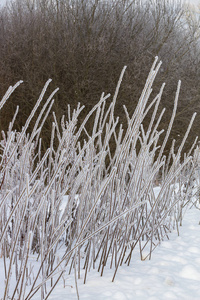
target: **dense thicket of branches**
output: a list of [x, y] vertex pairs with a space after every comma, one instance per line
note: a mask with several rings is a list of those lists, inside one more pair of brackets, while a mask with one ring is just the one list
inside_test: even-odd
[[[14, 96], [5, 106], [0, 115], [0, 129], [6, 129], [8, 122], [16, 109], [16, 105], [20, 105], [19, 115], [16, 121], [18, 131], [30, 113], [44, 83], [49, 77], [53, 79], [53, 85], [52, 89], [58, 86], [60, 89], [53, 108], [59, 118], [67, 112], [67, 103], [75, 107], [79, 101], [86, 106], [85, 113], [89, 111], [99, 99], [102, 91], [114, 91], [118, 77], [124, 65], [128, 66], [120, 92], [120, 100], [116, 108], [115, 114], [120, 116], [121, 121], [125, 123], [125, 118], [122, 105], [126, 105], [131, 116], [136, 105], [150, 67], [157, 54], [163, 62], [154, 90], [165, 80], [167, 84], [163, 97], [162, 108], [166, 107], [167, 111], [161, 125], [165, 128], [173, 107], [173, 100], [178, 80], [182, 79], [182, 85], [177, 118], [172, 131], [173, 138], [182, 137], [186, 129], [189, 119], [194, 111], [199, 111], [199, 70], [198, 27], [194, 18], [179, 1], [159, 0], [141, 1], [119, 0], [16, 0], [0, 10], [0, 95], [4, 94], [10, 84], [14, 84], [19, 79], [25, 80]], [[51, 125], [52, 121], [50, 117], [46, 123], [43, 135], [44, 147], [46, 141], [50, 136]], [[198, 124], [200, 117], [197, 117], [193, 130], [188, 141], [188, 147], [198, 132]]]
[[[115, 118], [114, 111], [118, 91], [126, 68], [122, 70], [113, 100], [108, 107], [106, 103], [110, 96], [102, 94], [101, 100], [94, 106], [80, 126], [76, 126], [83, 107], [79, 104], [73, 112], [68, 105], [68, 114], [61, 120], [60, 129], [56, 120], [52, 125], [51, 141], [46, 152], [41, 154], [41, 139], [42, 125], [49, 113], [56, 90], [49, 97], [47, 101], [43, 99], [50, 80], [45, 85], [36, 103], [21, 132], [13, 131], [14, 118], [10, 123], [8, 132], [2, 132], [3, 138], [0, 142], [0, 257], [0, 261], [4, 268], [0, 291], [0, 299], [16, 299], [20, 300], [47, 299], [59, 281], [63, 281], [66, 295], [68, 295], [70, 287], [65, 284], [70, 276], [74, 276], [78, 299], [78, 278], [86, 282], [89, 271], [96, 268], [102, 277], [107, 268], [113, 268], [113, 282], [120, 265], [134, 263], [138, 254], [142, 260], [150, 259], [153, 252], [160, 243], [167, 238], [170, 231], [176, 228], [178, 233], [187, 209], [195, 206], [199, 209], [200, 179], [199, 147], [194, 144], [181, 161], [181, 154], [196, 115], [195, 113], [188, 124], [187, 131], [177, 151], [172, 146], [168, 158], [163, 154], [175, 116], [175, 108], [166, 132], [164, 142], [159, 141], [163, 130], [158, 130], [159, 122], [155, 122], [156, 115], [160, 121], [163, 111], [158, 115], [158, 107], [162, 96], [163, 84], [158, 94], [151, 102], [149, 98], [155, 78], [162, 64], [155, 59], [134, 113], [131, 118], [126, 114], [128, 126], [126, 130], [119, 122], [119, 118]], [[146, 132], [142, 124], [145, 116], [149, 114], [150, 107], [154, 110]], [[0, 103], [0, 110], [12, 93], [20, 83], [10, 88]], [[81, 140], [87, 121], [92, 129], [91, 137], [87, 134], [83, 144]], [[36, 111], [40, 111], [31, 134], [26, 133]], [[179, 82], [173, 107], [176, 108], [180, 89]], [[159, 180], [159, 187], [154, 189], [156, 180]], [[110, 148], [111, 139], [114, 145], [112, 152]], [[120, 128], [117, 133], [117, 124]], [[92, 115], [94, 122], [90, 121]]]

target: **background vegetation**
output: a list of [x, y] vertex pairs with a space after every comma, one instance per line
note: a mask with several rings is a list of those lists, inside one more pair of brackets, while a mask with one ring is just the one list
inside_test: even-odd
[[[74, 109], [79, 101], [86, 106], [79, 119], [80, 125], [85, 116], [98, 101], [102, 92], [114, 92], [119, 75], [124, 65], [128, 66], [120, 92], [120, 101], [116, 104], [115, 115], [119, 117], [125, 127], [127, 123], [122, 107], [125, 104], [131, 116], [136, 106], [149, 70], [156, 55], [164, 62], [154, 85], [155, 94], [159, 91], [160, 84], [165, 81], [166, 85], [160, 110], [165, 106], [167, 111], [161, 122], [161, 126], [166, 129], [173, 107], [173, 100], [178, 80], [182, 79], [182, 84], [177, 116], [171, 133], [170, 144], [173, 137], [178, 141], [182, 139], [190, 119], [194, 111], [200, 111], [199, 102], [200, 93], [199, 88], [200, 71], [199, 66], [199, 30], [197, 17], [189, 11], [185, 5], [178, 1], [160, 0], [141, 1], [137, 0], [27, 0], [15, 0], [0, 10], [0, 96], [4, 94], [10, 84], [22, 79], [24, 83], [18, 88], [14, 96], [5, 105], [1, 112], [0, 119], [0, 130], [5, 130], [16, 109], [16, 105], [20, 106], [19, 113], [14, 127], [19, 130], [24, 125], [33, 107], [41, 89], [49, 77], [53, 79], [52, 90], [57, 86], [61, 90], [56, 94], [53, 108], [59, 121], [66, 112], [68, 103]], [[43, 148], [46, 149], [50, 139], [52, 118], [50, 116], [45, 124], [42, 135], [43, 139]], [[200, 114], [199, 113], [185, 147], [188, 149], [199, 131]], [[149, 116], [143, 122], [146, 127], [149, 121]], [[34, 118], [29, 128], [30, 132], [34, 125]], [[88, 123], [88, 131], [90, 128], [92, 123]]]

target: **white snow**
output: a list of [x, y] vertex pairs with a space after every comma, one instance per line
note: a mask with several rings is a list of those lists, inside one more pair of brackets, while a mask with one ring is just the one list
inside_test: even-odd
[[[130, 267], [124, 265], [119, 268], [114, 284], [111, 281], [114, 270], [107, 269], [101, 278], [96, 270], [92, 270], [88, 275], [87, 283], [83, 285], [83, 279], [78, 280], [80, 299], [95, 300], [111, 299], [116, 300], [134, 299], [137, 300], [141, 299], [156, 300], [174, 299], [181, 300], [200, 300], [200, 227], [199, 223], [200, 219], [200, 211], [194, 208], [187, 211], [184, 220], [183, 225], [180, 229], [180, 236], [177, 236], [176, 230], [169, 235], [170, 240], [162, 242], [153, 253], [151, 260], [141, 261], [138, 256], [133, 257]], [[68, 287], [63, 288], [63, 284], [61, 282], [48, 300], [77, 299], [73, 279], [69, 277], [65, 283], [74, 287]]]
[[[80, 299], [95, 300], [104, 300], [108, 299], [119, 300], [126, 300], [130, 299], [139, 300], [165, 300], [169, 299], [186, 300], [200, 300], [200, 227], [199, 223], [200, 219], [200, 210], [193, 208], [187, 211], [184, 218], [183, 225], [180, 229], [180, 236], [177, 236], [176, 230], [169, 235], [170, 240], [164, 241], [158, 246], [152, 254], [152, 260], [141, 261], [135, 252], [130, 266], [123, 265], [118, 271], [114, 283], [111, 280], [115, 269], [110, 270], [108, 266], [105, 270], [102, 278], [96, 270], [91, 270], [88, 275], [86, 285], [83, 284], [83, 277], [78, 280], [78, 286]], [[62, 279], [59, 283], [51, 295], [48, 299], [51, 300], [77, 299], [74, 279], [73, 275], [65, 275], [65, 287]], [[3, 272], [2, 265], [2, 259], [0, 259], [0, 277]], [[34, 300], [40, 300], [40, 295], [34, 297]]]

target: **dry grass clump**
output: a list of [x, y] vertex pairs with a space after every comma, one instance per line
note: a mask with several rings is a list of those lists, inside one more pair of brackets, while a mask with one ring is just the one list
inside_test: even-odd
[[[0, 174], [0, 249], [4, 262], [5, 282], [3, 299], [31, 299], [40, 290], [42, 299], [47, 299], [64, 272], [74, 270], [76, 284], [83, 271], [85, 283], [90, 268], [97, 268], [102, 276], [107, 263], [114, 268], [113, 281], [119, 266], [123, 263], [130, 263], [133, 251], [138, 248], [142, 259], [150, 258], [153, 250], [168, 234], [174, 226], [178, 228], [182, 221], [183, 211], [196, 191], [193, 190], [194, 178], [198, 156], [198, 148], [194, 157], [191, 154], [196, 142], [192, 146], [190, 153], [181, 158], [182, 150], [195, 117], [193, 116], [178, 151], [174, 153], [174, 141], [168, 158], [163, 154], [175, 116], [180, 88], [179, 82], [174, 104], [174, 109], [169, 126], [165, 133], [158, 130], [164, 110], [157, 116], [158, 109], [164, 87], [163, 83], [158, 95], [150, 101], [153, 83], [161, 64], [156, 58], [148, 77], [134, 114], [130, 117], [124, 106], [127, 122], [127, 130], [124, 132], [118, 118], [114, 118], [114, 109], [118, 93], [125, 69], [123, 69], [111, 104], [106, 107], [106, 99], [111, 96], [102, 94], [99, 102], [94, 106], [80, 126], [77, 126], [79, 116], [83, 108], [80, 104], [72, 111], [68, 108], [68, 115], [63, 117], [60, 124], [54, 115], [50, 145], [45, 154], [41, 156], [41, 130], [53, 104], [53, 97], [57, 90], [52, 93], [43, 105], [31, 135], [27, 133], [27, 129], [36, 111], [43, 100], [45, 92], [50, 82], [47, 82], [33, 110], [21, 132], [12, 131], [18, 108], [7, 132], [3, 132], [3, 139], [1, 143]], [[153, 111], [148, 128], [144, 130], [142, 122], [151, 109]], [[94, 119], [92, 133], [88, 133], [85, 126], [90, 118]], [[17, 85], [9, 89], [0, 105], [1, 108], [9, 95]], [[32, 267], [33, 260], [38, 263], [38, 268], [34, 273]], [[159, 177], [159, 191], [155, 192], [155, 182]], [[164, 142], [160, 145], [159, 139], [161, 134], [165, 134]], [[82, 143], [80, 137], [84, 131], [85, 139]], [[109, 146], [114, 144], [114, 153]], [[81, 270], [82, 262], [85, 270]]]

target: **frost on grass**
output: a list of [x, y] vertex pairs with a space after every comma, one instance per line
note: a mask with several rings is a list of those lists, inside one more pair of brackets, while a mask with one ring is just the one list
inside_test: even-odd
[[[47, 82], [33, 110], [21, 132], [13, 131], [13, 125], [18, 111], [18, 107], [7, 131], [2, 133], [0, 155], [0, 252], [4, 265], [4, 278], [3, 299], [32, 299], [36, 293], [41, 293], [41, 299], [47, 299], [66, 270], [75, 275], [75, 283], [82, 276], [85, 283], [90, 268], [96, 268], [102, 276], [105, 266], [109, 265], [113, 270], [113, 282], [119, 267], [123, 263], [130, 264], [133, 251], [139, 250], [142, 261], [151, 257], [152, 252], [163, 239], [168, 238], [168, 233], [176, 226], [178, 233], [182, 220], [183, 213], [189, 202], [194, 201], [194, 195], [198, 197], [199, 191], [194, 189], [195, 181], [198, 181], [198, 163], [199, 151], [194, 142], [190, 152], [181, 158], [183, 147], [195, 117], [193, 116], [178, 151], [175, 154], [173, 141], [168, 158], [163, 154], [175, 117], [180, 87], [179, 81], [174, 103], [174, 109], [168, 128], [165, 132], [158, 129], [164, 110], [158, 116], [158, 109], [164, 87], [164, 83], [157, 96], [150, 102], [153, 83], [161, 64], [156, 58], [134, 113], [131, 117], [124, 106], [128, 127], [125, 131], [114, 113], [116, 100], [125, 69], [123, 69], [111, 104], [107, 106], [106, 101], [110, 95], [102, 95], [99, 101], [89, 113], [81, 125], [77, 127], [79, 115], [84, 107], [79, 104], [72, 112], [68, 106], [68, 115], [63, 117], [60, 125], [53, 112], [54, 119], [49, 148], [41, 155], [41, 142], [40, 133], [53, 104], [53, 97], [57, 90], [53, 92], [43, 105], [31, 135], [26, 132], [35, 113], [40, 107], [51, 79]], [[1, 108], [9, 96], [20, 83], [10, 88], [0, 103]], [[143, 119], [153, 110], [147, 130], [142, 127]], [[87, 122], [92, 117], [94, 121], [91, 132], [87, 132]], [[155, 189], [155, 181], [159, 179], [159, 188]], [[165, 135], [162, 144], [160, 140], [160, 134]], [[83, 271], [80, 265], [84, 265]]]

